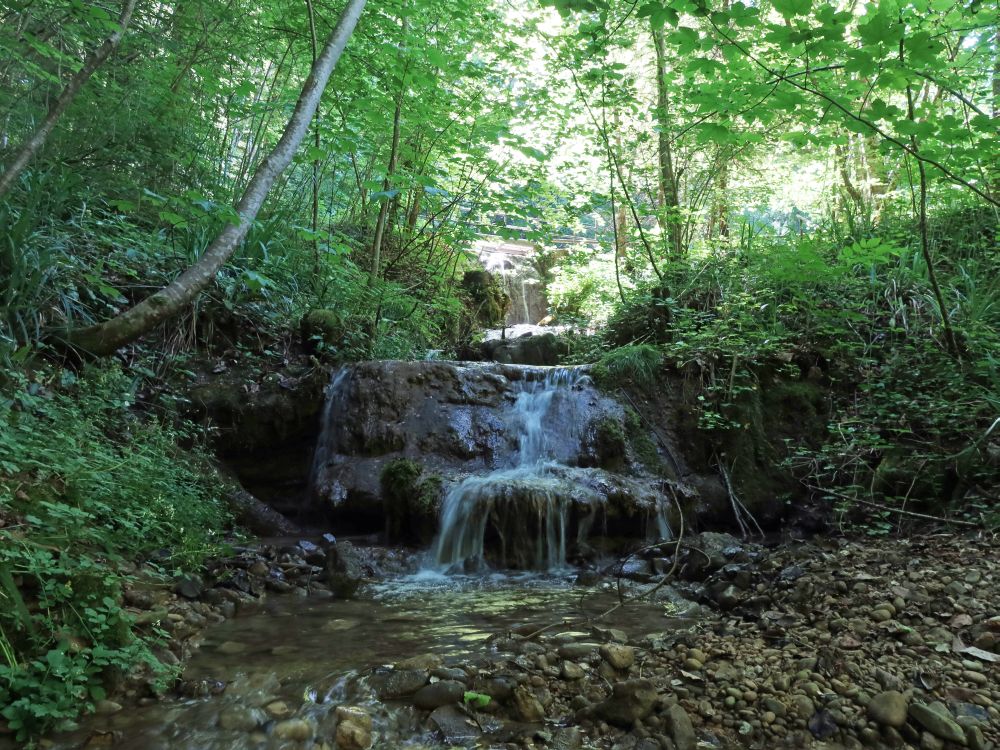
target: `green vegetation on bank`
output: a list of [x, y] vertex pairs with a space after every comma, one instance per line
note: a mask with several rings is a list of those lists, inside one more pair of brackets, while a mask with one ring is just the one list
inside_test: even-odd
[[174, 673], [154, 656], [156, 647], [166, 639], [156, 624], [138, 625], [123, 608], [122, 589], [139, 571], [138, 564], [147, 563], [143, 575], [159, 570], [168, 582], [176, 573], [197, 571], [204, 559], [220, 551], [228, 521], [222, 486], [205, 454], [177, 447], [193, 437], [182, 426], [133, 411], [136, 383], [115, 367], [90, 367], [77, 378], [67, 371], [38, 370], [29, 377], [7, 372], [0, 388], [0, 715], [22, 741], [74, 718], [105, 696], [108, 684], [118, 684], [124, 676], [146, 674], [151, 682], [167, 688]]

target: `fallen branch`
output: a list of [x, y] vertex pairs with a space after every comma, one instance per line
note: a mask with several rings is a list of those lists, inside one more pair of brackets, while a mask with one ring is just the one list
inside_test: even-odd
[[805, 485], [810, 489], [837, 497], [846, 500], [883, 510], [917, 518], [973, 528], [979, 528], [982, 526], [975, 522], [952, 519], [896, 508], [842, 493], [812, 485]]

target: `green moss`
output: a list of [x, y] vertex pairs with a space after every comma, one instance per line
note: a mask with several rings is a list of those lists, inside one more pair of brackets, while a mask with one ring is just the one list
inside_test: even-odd
[[623, 467], [627, 453], [627, 442], [624, 426], [620, 420], [610, 415], [606, 415], [597, 420], [593, 426], [593, 449], [599, 466], [606, 469], [619, 469]]
[[384, 513], [386, 518], [386, 536], [391, 541], [425, 543], [432, 538], [436, 528], [443, 486], [443, 478], [434, 474], [425, 474], [424, 468], [418, 461], [401, 458], [389, 462], [382, 471], [380, 478]]
[[480, 324], [487, 327], [494, 327], [502, 325], [510, 307], [511, 301], [500, 281], [492, 274], [484, 270], [465, 271], [462, 282], [462, 288], [465, 293], [473, 315]]
[[654, 442], [651, 438], [648, 429], [637, 412], [630, 407], [626, 407], [624, 425], [628, 444], [637, 460], [650, 470], [657, 474], [666, 475], [670, 474], [665, 463], [657, 450]]

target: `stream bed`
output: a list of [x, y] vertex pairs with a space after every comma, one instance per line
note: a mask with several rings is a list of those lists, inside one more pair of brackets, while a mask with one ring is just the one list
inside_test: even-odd
[[[55, 738], [55, 749], [108, 746], [141, 750], [193, 750], [320, 747], [333, 736], [337, 705], [363, 706], [373, 716], [375, 747], [441, 747], [438, 734], [425, 724], [425, 713], [415, 710], [406, 700], [379, 702], [368, 680], [380, 670], [419, 655], [438, 655], [447, 667], [466, 667], [495, 658], [487, 641], [511, 629], [527, 625], [542, 627], [567, 621], [580, 622], [613, 606], [618, 597], [613, 589], [597, 592], [573, 586], [570, 574], [448, 576], [426, 572], [382, 581], [366, 588], [360, 597], [344, 601], [281, 595], [265, 600], [259, 609], [207, 629], [201, 647], [185, 667], [182, 684], [202, 687], [198, 698], [171, 698], [86, 720], [79, 730]], [[632, 638], [685, 625], [685, 621], [667, 616], [679, 614], [685, 605], [679, 598], [676, 603], [634, 603], [616, 617], [602, 619], [601, 626], [622, 629]], [[302, 718], [315, 728], [315, 744], [276, 737], [275, 703], [287, 706], [287, 717]], [[573, 630], [564, 624], [552, 632]]]

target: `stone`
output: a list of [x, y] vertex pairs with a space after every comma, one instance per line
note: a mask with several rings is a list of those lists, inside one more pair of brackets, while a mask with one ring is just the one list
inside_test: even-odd
[[242, 706], [233, 705], [225, 707], [221, 710], [218, 718], [218, 726], [222, 729], [228, 731], [233, 731], [250, 732], [254, 730], [263, 723], [262, 718], [257, 712], [250, 708]]
[[868, 705], [867, 710], [869, 716], [880, 725], [901, 728], [906, 722], [908, 711], [908, 701], [902, 693], [896, 690], [887, 690], [874, 696]]
[[666, 709], [665, 719], [669, 728], [669, 733], [677, 750], [695, 750], [697, 743], [697, 738], [690, 718], [684, 709], [678, 704], [673, 704]]
[[522, 685], [514, 689], [513, 694], [513, 700], [515, 711], [520, 720], [530, 723], [535, 723], [543, 721], [545, 717], [545, 710], [541, 703], [532, 690], [527, 687]]
[[413, 696], [413, 704], [422, 710], [433, 710], [442, 706], [462, 701], [465, 691], [465, 686], [460, 682], [448, 680], [442, 680], [420, 688]]
[[114, 701], [104, 699], [95, 702], [95, 713], [99, 715], [109, 715], [117, 713], [123, 709], [122, 705]]
[[467, 743], [478, 738], [482, 733], [478, 725], [469, 717], [454, 706], [441, 706], [431, 713], [429, 721], [441, 734], [446, 743], [455, 745]]
[[175, 593], [187, 599], [193, 600], [199, 598], [205, 586], [199, 577], [191, 575], [186, 575], [177, 579], [174, 588]]
[[561, 668], [561, 675], [564, 679], [572, 681], [581, 679], [586, 676], [586, 671], [579, 665], [571, 661], [563, 661]]
[[371, 679], [371, 685], [380, 699], [390, 699], [406, 697], [415, 693], [426, 684], [429, 676], [427, 671], [418, 669], [396, 669], [373, 675]]
[[339, 598], [352, 598], [365, 578], [365, 571], [362, 559], [356, 548], [349, 542], [341, 541], [330, 544], [326, 551], [326, 582], [335, 596]]
[[909, 716], [926, 730], [938, 738], [961, 745], [965, 743], [965, 734], [960, 725], [943, 712], [932, 709], [929, 705], [913, 703], [909, 707]]
[[278, 700], [267, 704], [264, 708], [265, 712], [273, 719], [284, 719], [288, 718], [294, 713], [290, 706], [284, 701]]
[[612, 688], [612, 694], [606, 699], [595, 707], [595, 714], [614, 725], [629, 728], [634, 725], [636, 721], [643, 719], [650, 715], [657, 701], [658, 696], [653, 682], [646, 678], [615, 683]]
[[611, 666], [617, 670], [627, 670], [634, 664], [635, 658], [634, 648], [616, 643], [608, 643], [601, 646], [599, 651], [602, 658]]
[[273, 737], [280, 740], [303, 741], [309, 740], [314, 735], [314, 728], [311, 723], [303, 719], [297, 718], [279, 721], [273, 728]]
[[402, 670], [432, 670], [440, 668], [443, 664], [443, 660], [441, 656], [434, 654], [419, 654], [396, 663], [395, 668]]
[[365, 709], [354, 706], [337, 706], [335, 713], [338, 722], [335, 733], [335, 743], [338, 750], [368, 750], [373, 745], [372, 728], [372, 719], [370, 715]]
[[226, 655], [234, 655], [244, 653], [247, 649], [247, 645], [242, 643], [231, 641], [227, 641], [219, 645], [217, 649], [218, 652]]

